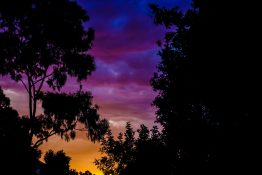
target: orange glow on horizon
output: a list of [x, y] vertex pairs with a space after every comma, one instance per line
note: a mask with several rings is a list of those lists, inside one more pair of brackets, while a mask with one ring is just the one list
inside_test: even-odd
[[97, 169], [93, 162], [94, 162], [95, 159], [100, 157], [101, 155], [99, 151], [98, 152], [100, 145], [99, 143], [95, 143], [95, 144], [90, 141], [85, 137], [81, 136], [77, 137], [76, 139], [69, 142], [63, 141], [60, 137], [56, 136], [52, 136], [47, 142], [40, 146], [42, 153], [41, 161], [43, 161], [44, 153], [50, 149], [51, 149], [55, 151], [64, 150], [67, 156], [71, 157], [70, 166], [71, 169], [74, 169], [78, 171], [84, 172], [87, 170], [96, 175], [103, 175], [103, 173]]

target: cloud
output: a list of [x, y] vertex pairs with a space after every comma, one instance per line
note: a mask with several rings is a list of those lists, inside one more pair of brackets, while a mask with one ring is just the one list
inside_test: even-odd
[[[95, 39], [93, 48], [89, 52], [95, 57], [97, 69], [87, 80], [83, 82], [84, 89], [91, 91], [94, 97], [94, 102], [100, 106], [99, 112], [101, 116], [108, 119], [113, 130], [116, 134], [120, 131], [124, 131], [125, 122], [129, 121], [136, 130], [140, 124], [145, 124], [150, 128], [154, 123], [155, 118], [154, 109], [151, 104], [156, 94], [153, 91], [149, 83], [154, 71], [156, 71], [156, 66], [160, 59], [157, 55], [159, 49], [155, 43], [158, 40], [163, 38], [165, 31], [163, 27], [154, 25], [152, 15], [148, 6], [149, 3], [156, 3], [166, 7], [171, 7], [176, 5], [180, 5], [184, 8], [190, 4], [191, 0], [109, 0], [105, 1], [93, 0], [77, 0], [88, 12], [91, 20], [85, 24], [86, 28], [91, 27], [95, 29]], [[42, 150], [53, 149], [55, 150], [64, 149], [67, 154], [72, 157], [72, 167], [81, 170], [89, 169], [94, 173], [99, 174], [92, 163], [94, 159], [100, 156], [98, 152], [99, 144], [93, 144], [87, 140], [84, 133], [78, 133], [77, 140], [67, 143], [62, 141], [57, 137], [51, 138], [47, 143], [42, 146]], [[28, 107], [27, 102], [27, 95], [22, 85], [13, 81], [6, 77], [0, 79], [0, 86], [2, 86], [5, 92], [11, 99], [12, 106], [17, 109], [22, 114], [27, 114]], [[69, 78], [66, 85], [61, 91], [71, 92], [78, 90], [79, 86], [74, 78]], [[45, 84], [44, 90], [50, 90]], [[40, 112], [40, 106], [38, 108]]]

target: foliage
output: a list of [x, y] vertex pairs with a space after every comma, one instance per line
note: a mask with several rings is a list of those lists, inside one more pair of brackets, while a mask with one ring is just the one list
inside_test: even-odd
[[106, 175], [112, 175], [110, 174], [118, 175], [122, 173], [126, 167], [128, 163], [132, 161], [133, 157], [134, 147], [134, 132], [132, 128], [130, 123], [126, 123], [126, 130], [124, 134], [124, 139], [122, 133], [119, 133], [119, 134], [116, 141], [110, 129], [107, 132], [104, 138], [102, 139], [100, 152], [107, 155], [95, 160], [95, 165]]
[[93, 60], [92, 56], [88, 55], [86, 51], [91, 48], [94, 37], [94, 33], [93, 29], [85, 30], [82, 22], [86, 22], [89, 18], [85, 10], [80, 7], [75, 1], [61, 0], [53, 0], [49, 1], [37, 0], [28, 0], [24, 2], [16, 0], [2, 0], [0, 9], [1, 19], [1, 65], [6, 65], [1, 68], [1, 74], [10, 74], [12, 79], [19, 81], [24, 76], [30, 80], [28, 86], [40, 83], [48, 78], [48, 82], [49, 86], [55, 89], [62, 87], [65, 83], [67, 75], [74, 76], [81, 80], [86, 78], [94, 68]]
[[43, 166], [43, 167], [40, 172], [45, 175], [54, 175], [52, 174], [59, 175], [92, 175], [92, 173], [90, 171], [80, 172], [75, 171], [77, 170], [71, 169], [70, 168], [70, 162], [71, 158], [65, 154], [66, 153], [62, 150], [55, 152], [52, 150], [50, 150], [46, 152], [44, 158], [45, 163]]
[[[26, 128], [23, 127], [23, 118], [19, 118], [17, 112], [10, 105], [10, 100], [4, 95], [3, 91], [0, 86], [0, 142], [1, 148], [0, 152], [1, 158], [0, 165], [1, 173], [5, 174], [5, 173], [9, 172], [12, 174], [32, 174], [35, 169], [37, 165], [37, 161], [40, 155], [39, 151], [30, 147], [30, 140]], [[16, 168], [12, 168], [15, 164]]]
[[94, 175], [89, 171], [88, 170], [84, 172], [80, 172], [79, 175]]
[[[94, 36], [94, 29], [84, 27], [84, 23], [88, 21], [89, 17], [84, 9], [79, 6], [76, 1], [66, 0], [28, 0], [24, 1], [16, 0], [2, 0], [0, 4], [0, 74], [4, 76], [9, 75], [13, 80], [22, 83], [28, 94], [29, 108], [28, 120], [29, 134], [32, 142], [35, 135], [38, 139], [32, 146], [37, 147], [54, 134], [58, 134], [67, 140], [75, 137], [75, 128], [77, 120], [84, 124], [87, 128], [89, 137], [92, 141], [99, 140], [107, 126], [107, 122], [104, 120], [100, 121], [97, 112], [97, 107], [92, 106], [90, 93], [81, 91], [77, 93], [69, 94], [53, 92], [42, 92], [42, 87], [46, 84], [55, 91], [61, 89], [66, 83], [68, 76], [72, 77], [76, 77], [78, 81], [84, 80], [95, 68], [93, 57], [86, 52], [92, 47]], [[42, 101], [45, 114], [37, 116], [36, 113], [38, 100]], [[66, 100], [60, 105], [61, 100]], [[105, 127], [100, 130], [101, 126]]]
[[165, 173], [165, 167], [166, 161], [164, 157], [166, 156], [163, 142], [160, 134], [156, 125], [150, 132], [145, 125], [141, 125], [138, 131], [138, 138], [133, 137], [135, 133], [130, 124], [131, 123], [127, 123], [125, 133], [119, 133], [117, 139], [115, 139], [110, 130], [107, 132], [106, 136], [102, 139], [100, 152], [106, 155], [99, 159], [96, 159], [95, 162], [96, 166], [106, 175], [112, 175], [110, 174], [119, 175], [130, 175], [137, 174], [135, 175], [150, 174], [155, 175], [153, 174]]
[[[226, 3], [223, 1], [207, 1], [193, 0], [191, 8], [183, 12], [176, 8], [167, 9], [158, 7], [157, 5], [150, 5], [153, 12], [156, 24], [165, 26], [169, 31], [166, 33], [164, 42], [157, 42], [161, 48], [159, 54], [161, 61], [158, 66], [158, 70], [154, 75], [151, 81], [152, 87], [158, 94], [153, 103], [157, 110], [156, 114], [157, 120], [163, 127], [164, 140], [167, 145], [169, 164], [167, 165], [170, 173], [183, 174], [223, 174], [228, 173], [235, 174], [242, 173], [246, 163], [248, 151], [245, 147], [249, 140], [244, 128], [250, 128], [251, 121], [249, 117], [252, 113], [251, 96], [248, 92], [252, 91], [249, 85], [252, 75], [251, 62], [240, 58], [252, 58], [251, 54], [255, 49], [249, 45], [252, 30], [250, 21], [241, 19], [249, 19], [245, 16], [254, 17], [253, 12], [249, 12], [244, 3]], [[236, 88], [241, 91], [241, 95], [237, 92]], [[237, 34], [237, 30], [241, 33], [241, 37]], [[243, 139], [247, 141], [243, 143]]]
[[[76, 134], [75, 130], [88, 131], [88, 137], [93, 141], [100, 140], [102, 135], [105, 133], [108, 127], [108, 124], [106, 120], [101, 120], [97, 111], [99, 106], [92, 106], [92, 98], [91, 94], [87, 92], [80, 91], [76, 93], [44, 93], [41, 98], [42, 104], [44, 111], [44, 115], [39, 116], [37, 122], [34, 126], [38, 134], [35, 136], [40, 139], [34, 144], [37, 148], [42, 142], [42, 141], [46, 140], [51, 136], [55, 134], [60, 134], [61, 137], [68, 141], [75, 138]], [[86, 128], [80, 129], [76, 128], [77, 123], [82, 123]]]
[[214, 149], [216, 134], [218, 128], [216, 125], [219, 121], [216, 120], [211, 112], [211, 107], [206, 98], [202, 88], [205, 77], [200, 76], [199, 63], [208, 64], [203, 62], [202, 57], [198, 58], [197, 44], [201, 44], [196, 35], [201, 33], [200, 29], [206, 30], [200, 21], [202, 9], [194, 4], [192, 8], [183, 13], [177, 8], [169, 9], [161, 9], [154, 5], [150, 5], [155, 17], [155, 22], [164, 26], [169, 29], [175, 27], [175, 31], [166, 32], [164, 44], [160, 45], [161, 49], [159, 53], [162, 62], [158, 65], [158, 70], [151, 81], [152, 87], [159, 93], [152, 104], [157, 107], [157, 120], [163, 127], [164, 138], [168, 147], [169, 157], [170, 161], [167, 166], [170, 172], [175, 172], [189, 175], [192, 171], [204, 173], [208, 172], [208, 165], [216, 156]]
[[54, 174], [59, 175], [65, 175], [69, 174], [70, 169], [69, 163], [71, 159], [70, 157], [66, 156], [66, 154], [62, 151], [64, 150], [59, 151], [55, 153], [54, 151], [50, 150], [48, 151], [47, 151], [44, 157], [45, 165], [43, 169], [43, 174], [50, 175]]

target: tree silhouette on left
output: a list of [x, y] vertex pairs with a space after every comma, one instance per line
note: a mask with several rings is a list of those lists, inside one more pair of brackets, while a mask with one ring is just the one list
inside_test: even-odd
[[[0, 6], [0, 74], [4, 76], [10, 76], [12, 80], [19, 82], [23, 85], [28, 94], [29, 108], [28, 120], [26, 125], [28, 128], [29, 139], [33, 147], [37, 148], [50, 137], [56, 134], [67, 140], [75, 137], [76, 123], [79, 122], [84, 124], [88, 134], [89, 138], [93, 141], [99, 140], [107, 128], [108, 124], [106, 120], [101, 120], [97, 112], [98, 107], [92, 104], [92, 95], [88, 92], [83, 92], [80, 84], [80, 91], [76, 93], [58, 93], [65, 84], [68, 76], [76, 78], [80, 82], [88, 77], [95, 68], [93, 57], [86, 52], [92, 47], [94, 36], [94, 30], [90, 28], [86, 30], [83, 24], [90, 19], [85, 10], [78, 5], [77, 2], [68, 0], [28, 0], [24, 1], [16, 0], [1, 0]], [[45, 114], [37, 115], [37, 102], [42, 100], [42, 105]], [[43, 92], [44, 83], [54, 90], [52, 92]]]
[[30, 146], [30, 140], [27, 133], [26, 129], [22, 127], [23, 119], [18, 117], [17, 111], [13, 109], [10, 105], [10, 100], [4, 95], [3, 91], [0, 86], [0, 143], [1, 147], [0, 152], [0, 174], [31, 174], [37, 164], [37, 160], [40, 155], [38, 151]]

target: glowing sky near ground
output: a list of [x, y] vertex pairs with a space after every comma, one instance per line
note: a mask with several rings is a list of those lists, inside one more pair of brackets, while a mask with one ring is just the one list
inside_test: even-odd
[[[99, 112], [103, 118], [108, 119], [115, 133], [121, 130], [127, 121], [131, 121], [135, 128], [143, 123], [150, 127], [155, 119], [154, 110], [151, 106], [152, 101], [155, 95], [150, 85], [149, 81], [153, 74], [160, 59], [157, 55], [159, 49], [156, 44], [156, 41], [163, 38], [165, 30], [161, 27], [157, 26], [153, 23], [153, 18], [148, 5], [150, 3], [155, 3], [161, 6], [170, 7], [177, 5], [184, 7], [189, 6], [189, 0], [78, 0], [80, 5], [87, 10], [91, 20], [85, 26], [95, 28], [96, 35], [93, 48], [90, 52], [95, 58], [97, 69], [87, 80], [82, 83], [85, 90], [91, 91], [94, 97], [94, 102], [100, 106]], [[99, 144], [94, 144], [87, 140], [83, 133], [80, 133], [75, 141], [67, 143], [56, 137], [51, 138], [48, 143], [41, 146], [42, 150], [52, 149], [57, 150], [64, 149], [67, 154], [72, 157], [71, 164], [72, 168], [83, 171], [89, 170], [98, 175], [100, 174], [93, 164], [94, 158], [100, 155], [98, 152]], [[5, 77], [0, 79], [0, 84], [7, 96], [11, 98], [12, 104], [21, 114], [26, 115], [28, 110], [26, 93], [21, 85]], [[78, 85], [74, 80], [70, 79], [62, 91], [67, 91], [78, 90]]]

